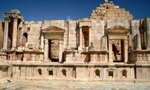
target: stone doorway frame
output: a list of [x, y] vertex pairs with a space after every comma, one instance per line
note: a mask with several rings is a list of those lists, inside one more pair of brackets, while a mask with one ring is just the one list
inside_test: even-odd
[[109, 46], [108, 44], [109, 50], [109, 63], [113, 63], [113, 59], [112, 58], [113, 54], [112, 49], [113, 40], [123, 40], [124, 44], [123, 47], [124, 45], [124, 53], [123, 51], [124, 55], [124, 63], [127, 63], [128, 61], [128, 42], [129, 44], [128, 39], [128, 35], [127, 34], [129, 33], [129, 29], [126, 28], [122, 26], [117, 26], [110, 28], [106, 29], [106, 35], [108, 36], [108, 40]]
[[63, 61], [62, 60], [62, 55], [64, 54], [62, 54], [64, 50], [63, 51], [63, 46], [64, 34], [65, 30], [61, 28], [54, 26], [50, 26], [50, 27], [43, 29], [42, 32], [43, 33], [41, 37], [41, 40], [42, 42], [43, 40], [42, 39], [44, 39], [44, 43], [43, 48], [44, 46], [45, 51], [44, 49], [44, 61], [51, 61], [49, 58], [49, 54], [48, 56], [49, 52], [49, 40], [59, 40], [59, 62]]

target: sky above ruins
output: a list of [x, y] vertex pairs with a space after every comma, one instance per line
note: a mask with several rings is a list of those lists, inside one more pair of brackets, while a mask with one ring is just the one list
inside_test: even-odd
[[[25, 21], [35, 21], [54, 20], [76, 20], [84, 18], [88, 18], [92, 12], [92, 10], [94, 10], [102, 4], [104, 3], [104, 0], [0, 0], [0, 19], [4, 20], [3, 19], [3, 13], [9, 12], [12, 10], [16, 9], [20, 10], [21, 14], [24, 18]], [[150, 17], [150, 10], [149, 3], [150, 5], [150, 0], [108, 0], [114, 2], [114, 4], [120, 6], [120, 8], [124, 8], [131, 13], [134, 17], [134, 19], [143, 19], [146, 17]]]

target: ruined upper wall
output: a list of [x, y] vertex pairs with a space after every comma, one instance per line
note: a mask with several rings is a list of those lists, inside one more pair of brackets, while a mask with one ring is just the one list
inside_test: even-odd
[[118, 7], [120, 6], [115, 6], [113, 2], [112, 1], [108, 2], [108, 1], [109, 0], [105, 1], [105, 3], [100, 5], [100, 7], [97, 7], [95, 11], [94, 9], [93, 12], [91, 14], [90, 18], [96, 20], [101, 20], [116, 19], [123, 19], [132, 20], [133, 16], [127, 11], [124, 10], [126, 9], [122, 9]]

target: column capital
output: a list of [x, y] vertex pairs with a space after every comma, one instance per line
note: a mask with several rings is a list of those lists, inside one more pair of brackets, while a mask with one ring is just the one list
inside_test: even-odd
[[4, 17], [5, 22], [6, 21], [9, 21], [10, 20], [9, 17]]
[[18, 18], [13, 18], [14, 21], [18, 21]]

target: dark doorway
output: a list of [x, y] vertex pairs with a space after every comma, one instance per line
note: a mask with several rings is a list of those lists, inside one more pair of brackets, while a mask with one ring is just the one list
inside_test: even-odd
[[48, 54], [50, 60], [53, 62], [58, 62], [59, 60], [59, 40], [49, 40], [49, 54], [48, 52], [49, 56]]

